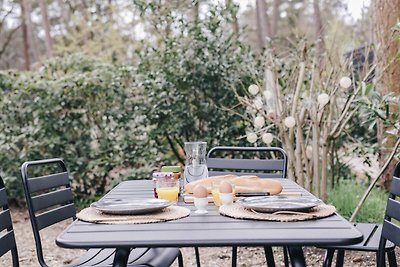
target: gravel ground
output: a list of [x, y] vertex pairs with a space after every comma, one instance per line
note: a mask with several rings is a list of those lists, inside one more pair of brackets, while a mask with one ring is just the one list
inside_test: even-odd
[[[11, 212], [15, 230], [20, 263], [21, 267], [30, 266], [39, 266], [36, 256], [35, 246], [28, 214], [27, 210], [19, 208], [11, 208]], [[57, 247], [54, 241], [56, 237], [71, 221], [65, 221], [43, 230], [42, 233], [44, 252], [47, 261], [50, 266], [59, 266], [69, 263], [85, 251], [62, 249]], [[200, 248], [200, 251], [202, 267], [217, 267], [230, 266], [231, 249], [226, 247], [220, 248]], [[247, 267], [266, 266], [263, 249], [256, 247], [241, 247], [238, 251], [238, 266]], [[371, 253], [353, 252], [346, 252], [345, 266], [363, 267], [368, 266], [375, 266], [375, 254]], [[306, 248], [304, 251], [308, 266], [322, 266], [324, 254], [324, 250], [313, 248]], [[194, 248], [183, 248], [184, 266], [196, 266], [194, 252]], [[276, 247], [275, 259], [277, 267], [284, 266], [282, 250]], [[0, 266], [12, 266], [11, 261], [10, 253], [8, 253], [0, 259]], [[400, 263], [400, 250], [397, 248], [396, 253], [398, 262]], [[173, 266], [178, 266], [176, 261]]]

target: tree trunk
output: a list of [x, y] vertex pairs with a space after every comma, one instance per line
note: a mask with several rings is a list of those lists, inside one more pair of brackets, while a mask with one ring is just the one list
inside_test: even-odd
[[322, 21], [321, 14], [319, 6], [319, 0], [313, 0], [314, 18], [315, 23], [316, 39], [317, 49], [317, 53], [320, 57], [325, 50], [324, 35], [324, 30]]
[[260, 49], [263, 49], [265, 45], [265, 33], [266, 31], [265, 26], [266, 26], [264, 13], [266, 12], [265, 8], [265, 4], [264, 0], [256, 0], [256, 8], [257, 28], [257, 35]]
[[[394, 40], [392, 33], [392, 28], [400, 19], [400, 0], [375, 0], [373, 4], [374, 5], [375, 31], [376, 58], [378, 59], [377, 64], [377, 73], [376, 77], [381, 77], [377, 83], [377, 89], [382, 95], [390, 93], [393, 93], [398, 96], [400, 95], [400, 65], [398, 61], [398, 55], [400, 47], [398, 40]], [[396, 142], [397, 138], [388, 136], [386, 141], [383, 139], [387, 138], [384, 134], [386, 130], [381, 123], [378, 128], [378, 142], [381, 149], [379, 155], [381, 167], [385, 160], [385, 156], [389, 154]], [[393, 159], [382, 176], [382, 180], [385, 187], [388, 188], [392, 177], [395, 164]], [[390, 106], [390, 112], [393, 113], [399, 112], [398, 106]], [[396, 58], [394, 62], [391, 61]]]
[[48, 16], [47, 5], [46, 0], [40, 0], [40, 8], [42, 17], [42, 21], [45, 32], [45, 39], [46, 53], [48, 57], [51, 57], [52, 55], [52, 48], [53, 44], [50, 32], [50, 24]]
[[273, 12], [272, 16], [271, 25], [270, 30], [271, 28], [270, 37], [272, 38], [276, 36], [278, 27], [278, 23], [280, 16], [280, 11], [279, 9], [281, 2], [280, 0], [274, 0], [273, 5]]
[[199, 4], [200, 5], [199, 1], [194, 1], [193, 4], [193, 15], [192, 13], [193, 21], [195, 21], [197, 23], [199, 20], [199, 12], [200, 14], [199, 10], [200, 8]]
[[36, 41], [36, 38], [34, 29], [33, 24], [31, 19], [32, 7], [32, 1], [30, 0], [23, 0], [25, 7], [25, 17], [28, 33], [28, 37], [30, 42], [30, 46], [32, 54], [34, 61], [38, 61], [40, 56], [39, 54], [38, 45]]
[[67, 4], [64, 3], [63, 0], [57, 0], [58, 5], [61, 11], [61, 15], [63, 24], [64, 26], [67, 30], [67, 32], [70, 25], [71, 15], [70, 17], [71, 6]]
[[236, 37], [238, 37], [239, 31], [239, 26], [237, 16], [237, 12], [234, 10], [233, 9], [235, 8], [232, 0], [226, 0], [225, 3], [226, 8], [229, 10], [232, 15], [233, 22], [232, 23], [232, 28], [234, 33]]
[[26, 13], [25, 0], [21, 0], [21, 12], [22, 28], [23, 42], [25, 66], [24, 65], [26, 71], [30, 69], [30, 65], [29, 46], [28, 31], [27, 27], [26, 18]]

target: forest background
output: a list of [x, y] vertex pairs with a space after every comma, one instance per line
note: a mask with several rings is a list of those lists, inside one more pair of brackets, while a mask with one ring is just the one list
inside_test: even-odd
[[[172, 1], [78, 0], [0, 0], [0, 153], [1, 175], [6, 181], [10, 197], [18, 203], [23, 198], [18, 169], [22, 161], [62, 156], [69, 166], [76, 198], [83, 203], [90, 202], [124, 179], [148, 179], [153, 171], [165, 164], [184, 164], [183, 142], [203, 139], [208, 145], [283, 146], [289, 153], [289, 177], [322, 198], [334, 202], [349, 217], [366, 186], [377, 180], [382, 188], [387, 188], [394, 165], [398, 159], [399, 125], [400, 66], [398, 62], [400, 0], [350, 1], [362, 3], [359, 16], [348, 10], [349, 1], [341, 0]], [[352, 158], [361, 161], [364, 178], [356, 182]], [[344, 199], [349, 188], [357, 192], [352, 200]], [[364, 171], [378, 163], [373, 172]], [[384, 202], [384, 192], [377, 197]]]

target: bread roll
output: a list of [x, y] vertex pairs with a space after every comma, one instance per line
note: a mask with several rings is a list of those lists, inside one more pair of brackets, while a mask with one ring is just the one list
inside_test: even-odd
[[193, 194], [194, 187], [200, 184], [207, 188], [208, 193], [211, 193], [211, 188], [213, 183], [218, 182], [224, 180], [228, 181], [238, 177], [239, 176], [228, 174], [230, 175], [213, 176], [195, 181], [189, 183], [185, 185], [185, 192], [188, 194]]

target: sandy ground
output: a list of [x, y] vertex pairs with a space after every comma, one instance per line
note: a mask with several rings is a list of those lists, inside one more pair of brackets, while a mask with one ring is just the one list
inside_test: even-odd
[[[21, 267], [30, 266], [39, 266], [36, 256], [35, 246], [28, 214], [25, 209], [17, 208], [11, 208], [11, 212], [15, 230], [20, 264]], [[55, 241], [56, 237], [71, 221], [65, 221], [43, 230], [42, 233], [44, 252], [47, 262], [51, 266], [59, 266], [69, 263], [83, 253], [84, 251], [63, 249], [56, 246]], [[221, 248], [200, 248], [201, 262], [201, 267], [219, 267], [230, 266], [231, 249], [226, 246]], [[266, 266], [264, 252], [262, 248], [254, 247], [240, 247], [238, 253], [238, 266], [247, 267]], [[352, 266], [356, 267], [367, 266], [375, 266], [375, 253], [347, 252], [345, 260], [345, 266]], [[315, 248], [305, 248], [305, 255], [308, 266], [322, 266], [324, 254], [324, 250]], [[194, 252], [194, 248], [183, 248], [184, 266], [196, 266]], [[277, 266], [284, 266], [282, 250], [276, 247], [274, 255]], [[0, 266], [12, 266], [9, 252], [0, 259]], [[400, 251], [398, 248], [396, 252], [398, 262], [400, 263]], [[172, 266], [178, 266], [176, 262]]]

